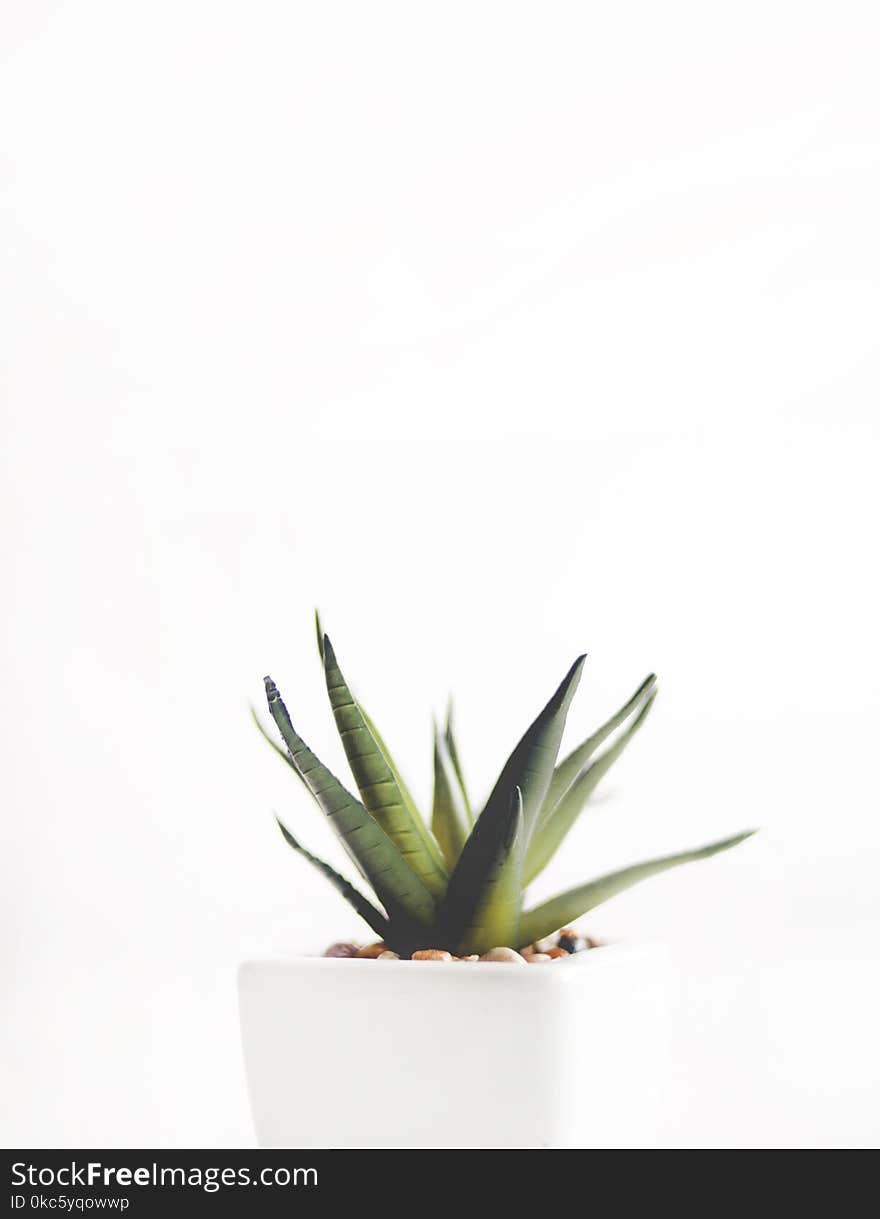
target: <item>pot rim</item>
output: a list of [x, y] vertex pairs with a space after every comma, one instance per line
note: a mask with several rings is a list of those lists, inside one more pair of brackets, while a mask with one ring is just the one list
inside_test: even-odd
[[571, 961], [545, 963], [524, 967], [512, 962], [441, 962], [426, 960], [395, 960], [379, 961], [369, 958], [335, 958], [306, 954], [276, 954], [246, 958], [239, 966], [239, 976], [264, 970], [281, 971], [292, 968], [326, 972], [366, 968], [393, 977], [425, 971], [442, 972], [443, 976], [475, 975], [480, 978], [499, 976], [500, 984], [509, 984], [514, 979], [529, 985], [563, 985], [586, 969], [601, 970], [665, 951], [665, 945], [658, 941], [644, 940], [636, 942], [609, 942], [599, 947], [573, 954]]

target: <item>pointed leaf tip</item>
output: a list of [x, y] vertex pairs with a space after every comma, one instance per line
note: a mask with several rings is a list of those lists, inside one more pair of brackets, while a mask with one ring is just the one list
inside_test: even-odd
[[530, 836], [550, 784], [569, 706], [578, 686], [586, 654], [576, 659], [537, 717], [525, 732], [509, 757], [477, 822], [474, 833], [484, 819], [492, 820], [506, 817], [513, 787], [518, 784], [522, 789], [526, 838]]
[[277, 814], [273, 814], [276, 823], [282, 835], [295, 849], [299, 849], [300, 845], [298, 842], [283, 823]]
[[562, 701], [570, 688], [574, 691], [579, 683], [584, 665], [588, 655], [584, 653], [577, 657], [570, 667], [557, 692], [557, 698]]
[[510, 824], [505, 845], [508, 849], [512, 844], [518, 830], [523, 813], [523, 795], [521, 787], [518, 784], [514, 789], [511, 797], [510, 816]]

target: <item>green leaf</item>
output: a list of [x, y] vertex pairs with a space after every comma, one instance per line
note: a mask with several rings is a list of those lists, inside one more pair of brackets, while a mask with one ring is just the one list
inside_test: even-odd
[[461, 806], [460, 793], [455, 776], [452, 762], [448, 755], [444, 738], [440, 734], [435, 721], [434, 728], [434, 781], [431, 829], [440, 847], [447, 865], [452, 870], [455, 866], [468, 836], [468, 826], [465, 813]]
[[447, 875], [440, 852], [419, 816], [412, 813], [383, 750], [375, 738], [340, 669], [330, 640], [325, 633], [323, 643], [324, 665], [327, 689], [340, 737], [365, 807], [397, 847], [403, 857], [434, 897], [441, 897], [446, 891]]
[[390, 926], [386, 917], [345, 878], [326, 862], [315, 856], [299, 843], [276, 815], [276, 821], [283, 836], [289, 845], [322, 873], [375, 933], [380, 939], [385, 940], [390, 931]]
[[355, 799], [311, 751], [292, 726], [287, 710], [272, 679], [266, 676], [265, 683], [269, 709], [289, 751], [292, 761], [314, 797], [327, 816], [362, 875], [369, 881], [394, 922], [399, 917], [423, 926], [430, 926], [434, 918], [435, 902], [430, 892], [404, 859], [395, 845], [360, 802]]
[[654, 859], [609, 874], [566, 892], [523, 914], [520, 922], [519, 945], [528, 945], [554, 932], [581, 917], [590, 910], [643, 880], [662, 872], [689, 862], [704, 859], [733, 847], [758, 831], [750, 830], [697, 849]]
[[616, 728], [620, 726], [656, 684], [656, 675], [650, 674], [643, 682], [623, 707], [560, 762], [554, 772], [538, 821], [543, 822], [550, 814], [582, 771], [586, 763], [598, 747]]
[[549, 815], [537, 828], [529, 844], [525, 867], [525, 883], [529, 884], [544, 869], [558, 849], [582, 811], [588, 799], [602, 778], [621, 754], [646, 718], [656, 697], [656, 688], [643, 703], [637, 715], [612, 745], [584, 769]]
[[[358, 704], [361, 713], [368, 729], [384, 757], [396, 781], [410, 814], [417, 822], [421, 822], [421, 815], [413, 798], [387, 747], [374, 723], [363, 706]], [[318, 610], [315, 609], [315, 623], [319, 654], [323, 667], [324, 657], [324, 635]]]
[[421, 815], [407, 786], [375, 724], [362, 705], [358, 704], [365, 723], [389, 767], [399, 788], [405, 804], [411, 815], [417, 822], [421, 822]]
[[481, 953], [494, 946], [513, 946], [517, 941], [522, 892], [522, 871], [524, 836], [523, 802], [521, 789], [516, 786], [504, 817], [485, 823], [483, 831], [477, 827], [466, 843], [449, 884], [447, 895], [438, 917], [441, 943], [462, 954]]
[[473, 835], [478, 833], [483, 823], [506, 818], [515, 789], [519, 787], [522, 793], [524, 823], [526, 839], [530, 837], [537, 815], [546, 795], [552, 776], [569, 706], [580, 679], [585, 657], [581, 655], [574, 663], [552, 697], [518, 743], [505, 765], [474, 828]]
[[[486, 889], [491, 884], [497, 887], [495, 872], [510, 854], [511, 812], [521, 804], [522, 829], [518, 837], [523, 849], [551, 778], [569, 704], [579, 681], [585, 657], [580, 656], [572, 666], [550, 700], [524, 735], [510, 756], [462, 851], [452, 876], [439, 916], [440, 926], [448, 942], [458, 944], [460, 936], [465, 936]], [[521, 851], [518, 872], [521, 888]]]
[[324, 637], [319, 610], [316, 607], [314, 615], [317, 645], [320, 658], [323, 664], [324, 654], [323, 641]]
[[444, 737], [447, 752], [451, 762], [465, 811], [468, 826], [472, 826], [474, 822], [472, 806], [468, 794], [465, 782], [453, 726], [453, 705], [450, 697], [448, 705]]

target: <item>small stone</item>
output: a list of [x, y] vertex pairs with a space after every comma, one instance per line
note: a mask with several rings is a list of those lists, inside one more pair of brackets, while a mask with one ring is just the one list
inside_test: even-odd
[[452, 961], [452, 954], [448, 951], [436, 949], [422, 949], [412, 953], [411, 960], [418, 960], [448, 962]]
[[556, 946], [548, 949], [546, 955], [552, 959], [556, 960], [565, 958], [571, 955], [565, 948]]
[[453, 957], [453, 961], [460, 962], [475, 962], [480, 960], [479, 956], [475, 954], [459, 957]]
[[359, 946], [353, 943], [339, 942], [331, 945], [322, 956], [329, 958], [351, 958], [356, 957], [359, 953]]
[[579, 933], [576, 929], [570, 928], [565, 928], [557, 935], [557, 946], [565, 950], [570, 954], [579, 952], [591, 947], [590, 941]]
[[378, 960], [399, 960], [400, 956], [395, 952], [387, 950], [380, 953], [376, 958]]
[[550, 963], [553, 959], [550, 955], [543, 953], [533, 953], [527, 960], [527, 964], [539, 964]]
[[498, 946], [491, 949], [479, 958], [481, 962], [494, 962], [525, 963], [525, 958], [518, 952], [508, 947]]
[[377, 942], [363, 947], [358, 950], [356, 957], [363, 959], [376, 959], [387, 950], [386, 945], [382, 942]]
[[548, 937], [535, 942], [520, 950], [522, 956], [527, 960], [536, 954], [547, 954], [558, 945], [553, 937]]

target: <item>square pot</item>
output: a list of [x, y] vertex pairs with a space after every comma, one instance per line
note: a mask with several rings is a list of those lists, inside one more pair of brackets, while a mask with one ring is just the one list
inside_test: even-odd
[[655, 1135], [667, 1064], [666, 959], [662, 947], [602, 946], [553, 964], [447, 963], [306, 957], [245, 962], [239, 972], [241, 1026], [249, 1092], [259, 1144], [264, 1147], [329, 1148], [565, 1148], [650, 1146]]

